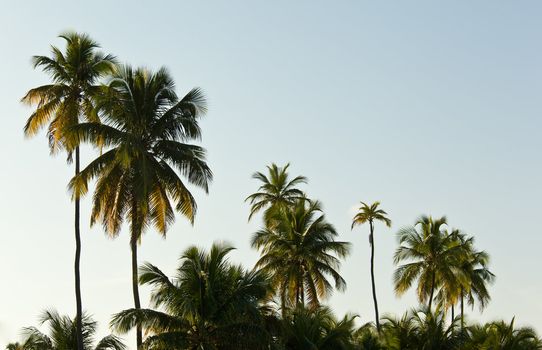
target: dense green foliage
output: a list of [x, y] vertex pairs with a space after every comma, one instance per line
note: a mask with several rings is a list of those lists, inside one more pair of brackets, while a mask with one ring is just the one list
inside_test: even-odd
[[[43, 333], [35, 327], [28, 327], [23, 330], [25, 340], [21, 343], [12, 343], [7, 346], [7, 350], [64, 350], [77, 348], [76, 321], [66, 316], [62, 316], [53, 310], [48, 310], [43, 312], [40, 318], [40, 324], [47, 324], [49, 329], [49, 335]], [[83, 348], [86, 350], [123, 350], [127, 349], [118, 337], [110, 335], [103, 338], [93, 347], [97, 324], [89, 315], [83, 315], [82, 320], [82, 334]]]
[[[171, 278], [151, 263], [138, 264], [137, 250], [144, 232], [153, 227], [164, 237], [178, 212], [194, 222], [196, 203], [186, 183], [208, 190], [212, 177], [203, 147], [189, 143], [201, 139], [199, 120], [206, 112], [206, 98], [198, 87], [181, 98], [176, 95], [174, 80], [164, 68], [157, 71], [116, 65], [114, 57], [96, 52], [98, 45], [84, 34], [64, 34], [67, 45], [65, 52], [53, 47], [53, 57], [37, 56], [33, 62], [50, 74], [54, 83], [30, 90], [22, 100], [37, 107], [25, 125], [25, 134], [32, 135], [47, 124], [51, 151], [65, 149], [70, 157], [75, 151], [76, 167], [75, 176], [69, 183], [76, 205], [76, 318], [72, 319], [52, 311], [43, 313], [40, 323], [49, 325], [49, 336], [34, 327], [24, 328], [22, 343], [8, 344], [10, 350], [126, 349], [119, 339], [111, 334], [93, 346], [97, 323], [82, 313], [79, 283], [79, 198], [88, 192], [92, 180], [97, 180], [92, 199], [91, 225], [99, 221], [108, 235], [117, 236], [124, 222], [130, 223], [134, 308], [114, 312], [110, 325], [116, 333], [123, 334], [135, 329], [138, 349], [243, 350], [257, 349], [287, 350], [356, 350], [385, 349], [394, 350], [499, 349], [522, 350], [542, 349], [542, 342], [532, 328], [516, 328], [513, 322], [498, 321], [485, 324], [464, 324], [464, 304], [483, 310], [491, 300], [489, 287], [496, 278], [489, 268], [489, 254], [475, 247], [473, 236], [449, 227], [446, 218], [420, 217], [413, 226], [400, 229], [394, 260], [397, 267], [393, 277], [395, 292], [399, 297], [414, 286], [421, 305], [398, 318], [391, 315], [380, 317], [375, 284], [375, 224], [379, 222], [391, 227], [391, 221], [378, 202], [362, 204], [352, 221], [352, 226], [368, 224], [371, 253], [370, 270], [376, 322], [358, 325], [357, 315], [350, 314], [338, 319], [324, 303], [335, 290], [344, 291], [347, 285], [339, 269], [350, 252], [351, 244], [338, 239], [339, 233], [325, 217], [321, 203], [308, 196], [296, 186], [308, 183], [305, 176], [289, 177], [289, 163], [281, 167], [271, 163], [266, 174], [257, 171], [252, 177], [261, 183], [257, 191], [246, 198], [250, 205], [249, 220], [262, 211], [261, 228], [251, 236], [251, 244], [261, 255], [252, 270], [232, 263], [227, 258], [233, 248], [226, 244], [213, 244], [209, 251], [192, 246], [183, 252], [175, 275]], [[81, 172], [79, 168], [79, 144], [85, 141], [100, 149], [100, 153]], [[151, 308], [140, 308], [139, 285], [151, 286]]]

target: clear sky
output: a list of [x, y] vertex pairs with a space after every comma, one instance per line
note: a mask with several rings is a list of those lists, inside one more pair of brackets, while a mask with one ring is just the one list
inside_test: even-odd
[[[0, 16], [0, 101], [2, 165], [0, 173], [0, 345], [17, 340], [21, 326], [36, 325], [39, 312], [46, 307], [56, 307], [61, 313], [75, 313], [72, 270], [74, 249], [72, 205], [65, 187], [73, 171], [63, 156], [49, 157], [44, 134], [29, 141], [23, 138], [22, 127], [31, 110], [18, 102], [27, 90], [48, 81], [44, 73], [31, 69], [30, 56], [49, 53], [49, 44], [64, 45], [55, 35], [66, 29], [88, 32], [108, 52], [116, 54], [121, 61], [153, 68], [167, 65], [177, 82], [179, 95], [198, 85], [208, 93], [210, 110], [203, 123], [203, 142], [216, 178], [208, 196], [194, 188], [200, 209], [193, 228], [180, 216], [164, 241], [152, 230], [144, 235], [139, 261], [149, 261], [171, 273], [182, 250], [193, 243], [207, 248], [214, 240], [227, 240], [238, 248], [231, 259], [251, 267], [258, 256], [248, 243], [260, 220], [247, 223], [248, 205], [242, 200], [259, 186], [250, 176], [271, 162], [290, 163], [292, 175], [303, 174], [311, 180], [304, 190], [323, 202], [326, 215], [344, 239], [353, 242], [353, 254], [344, 262], [342, 272], [348, 283], [347, 292], [335, 294], [329, 302], [340, 316], [347, 310], [361, 315], [361, 322], [372, 321], [367, 228], [349, 229], [356, 202], [380, 200], [393, 221], [392, 229], [376, 226], [376, 274], [381, 312], [401, 313], [417, 304], [412, 293], [398, 300], [392, 291], [392, 255], [396, 247], [395, 234], [400, 227], [412, 224], [420, 214], [447, 215], [451, 225], [476, 236], [478, 248], [489, 251], [497, 281], [491, 289], [493, 300], [484, 313], [469, 312], [473, 319], [513, 318], [542, 330], [541, 229], [542, 199], [542, 132], [542, 3], [538, 1], [226, 1], [209, 3], [152, 1], [55, 1], [3, 1]], [[82, 204], [82, 282], [84, 306], [100, 323], [100, 335], [106, 334], [110, 315], [132, 305], [129, 244], [125, 231], [115, 241], [105, 237], [100, 226], [88, 229], [89, 198]], [[148, 305], [148, 289], [143, 287], [142, 304]], [[93, 150], [85, 148], [84, 163], [94, 155]]]

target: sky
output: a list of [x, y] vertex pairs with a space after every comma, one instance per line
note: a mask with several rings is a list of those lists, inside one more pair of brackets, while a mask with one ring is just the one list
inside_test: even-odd
[[[64, 156], [50, 157], [44, 133], [26, 140], [21, 129], [32, 110], [18, 102], [28, 89], [49, 82], [46, 74], [31, 67], [30, 56], [49, 54], [49, 45], [64, 45], [57, 35], [66, 29], [88, 33], [120, 61], [155, 69], [166, 66], [176, 81], [179, 95], [196, 86], [203, 88], [209, 100], [209, 112], [201, 123], [208, 160], [215, 176], [208, 195], [191, 186], [200, 208], [194, 226], [178, 215], [165, 240], [151, 229], [144, 235], [139, 252], [140, 262], [149, 261], [172, 274], [182, 251], [191, 244], [207, 248], [215, 241], [226, 241], [237, 247], [230, 260], [252, 268], [259, 255], [249, 244], [250, 235], [260, 227], [260, 216], [247, 223], [249, 207], [243, 200], [259, 186], [250, 176], [272, 162], [282, 165], [291, 162], [290, 174], [307, 176], [310, 182], [303, 188], [311, 198], [322, 200], [326, 217], [337, 229], [341, 240], [353, 242], [352, 254], [344, 261], [341, 271], [349, 286], [344, 293], [335, 293], [328, 302], [340, 317], [347, 311], [360, 315], [360, 322], [373, 321], [373, 309], [370, 285], [368, 227], [349, 229], [358, 201], [380, 201], [394, 223], [391, 229], [376, 226], [376, 279], [381, 313], [400, 314], [418, 304], [412, 292], [398, 299], [393, 292], [393, 253], [397, 246], [396, 231], [414, 223], [418, 215], [447, 216], [450, 225], [475, 236], [477, 247], [492, 255], [491, 269], [498, 277], [491, 289], [492, 301], [483, 313], [469, 309], [470, 320], [516, 319], [516, 324], [533, 326], [542, 333], [541, 224], [542, 81], [542, 3], [538, 1], [272, 1], [183, 2], [57, 1], [2, 1], [0, 15], [0, 103], [2, 163], [0, 177], [0, 346], [19, 339], [22, 326], [37, 325], [40, 312], [49, 307], [71, 315], [75, 313], [73, 278], [73, 206], [66, 186], [73, 173]], [[89, 228], [90, 201], [87, 197], [82, 204], [82, 291], [84, 307], [99, 323], [99, 336], [108, 335], [110, 315], [132, 306], [130, 252], [126, 230], [115, 240], [106, 237], [99, 225]], [[83, 147], [83, 165], [97, 155], [94, 149]], [[142, 287], [142, 306], [148, 306], [149, 288]], [[135, 339], [130, 333], [125, 339], [132, 347]]]

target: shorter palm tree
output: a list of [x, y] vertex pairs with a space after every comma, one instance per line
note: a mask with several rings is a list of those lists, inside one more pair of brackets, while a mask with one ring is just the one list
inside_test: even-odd
[[[281, 300], [282, 309], [305, 303], [305, 298], [312, 307], [316, 307], [320, 304], [320, 300], [328, 297], [333, 292], [333, 287], [341, 291], [346, 288], [346, 282], [338, 271], [340, 267], [340, 259], [348, 256], [350, 246], [348, 242], [336, 241], [335, 238], [338, 234], [334, 227], [326, 221], [319, 202], [300, 199], [289, 210], [275, 212], [272, 219], [276, 224], [271, 227], [267, 227], [255, 233], [252, 238], [252, 246], [261, 251], [261, 256], [256, 265], [271, 276], [273, 286]], [[334, 282], [334, 286], [329, 281], [330, 276]]]
[[378, 306], [375, 283], [374, 270], [374, 223], [379, 221], [384, 223], [387, 227], [391, 227], [391, 220], [387, 217], [387, 213], [383, 210], [379, 208], [380, 202], [375, 202], [369, 206], [365, 203], [361, 201], [361, 206], [353, 219], [351, 228], [353, 229], [356, 225], [360, 225], [368, 223], [370, 228], [369, 241], [371, 248], [371, 275], [372, 291], [375, 310], [375, 320], [378, 332], [380, 330], [380, 326]]
[[154, 307], [163, 309], [164, 311], [149, 309], [127, 309], [113, 316], [111, 326], [118, 332], [125, 333], [138, 326], [145, 330], [149, 335], [142, 345], [144, 349], [266, 349], [270, 341], [264, 326], [260, 311], [260, 304], [269, 292], [268, 276], [260, 271], [249, 271], [228, 262], [227, 255], [233, 248], [226, 245], [214, 244], [209, 252], [193, 247], [188, 248], [181, 257], [181, 262], [173, 279], [169, 279], [160, 269], [148, 262], [140, 268], [140, 284], [153, 286], [151, 301]]
[[[43, 312], [40, 319], [40, 324], [47, 323], [50, 331], [50, 335], [45, 334], [34, 327], [28, 327], [23, 330], [25, 337], [24, 343], [12, 343], [7, 346], [7, 350], [65, 350], [77, 348], [77, 342], [76, 321], [66, 316], [62, 316], [53, 310], [48, 310]], [[96, 332], [97, 324], [90, 316], [84, 314], [82, 318], [82, 338], [84, 350], [123, 350], [127, 348], [118, 337], [111, 335], [104, 337], [93, 347], [94, 337]]]
[[337, 320], [329, 308], [321, 306], [315, 309], [308, 309], [300, 305], [289, 312], [283, 320], [282, 335], [282, 347], [287, 350], [309, 349], [314, 350], [344, 350], [353, 349], [353, 336], [355, 329], [355, 316], [347, 315], [342, 320]]
[[290, 180], [288, 172], [289, 164], [287, 164], [283, 167], [279, 167], [274, 163], [267, 167], [268, 171], [268, 175], [258, 172], [254, 173], [252, 177], [263, 182], [257, 191], [244, 200], [249, 202], [251, 206], [249, 220], [257, 213], [261, 210], [266, 209], [265, 213], [265, 223], [269, 222], [270, 213], [274, 210], [280, 210], [292, 205], [297, 201], [305, 197], [302, 191], [295, 187], [300, 184], [307, 183], [307, 178], [303, 176], [298, 176]]
[[392, 317], [385, 317], [382, 327], [382, 338], [388, 350], [416, 350], [420, 349], [429, 350], [456, 350], [462, 343], [462, 338], [460, 332], [458, 332], [458, 319], [453, 320], [451, 324], [448, 324], [445, 319], [445, 314], [441, 312], [432, 312], [427, 308], [423, 308], [419, 310], [412, 310], [404, 314], [401, 319], [396, 319]]
[[542, 349], [542, 340], [537, 335], [534, 329], [527, 327], [515, 328], [514, 323], [514, 319], [509, 323], [502, 321], [493, 322], [482, 325], [474, 325], [466, 328], [468, 338], [465, 343], [462, 349], [466, 350], [485, 349], [518, 350], [538, 350]]

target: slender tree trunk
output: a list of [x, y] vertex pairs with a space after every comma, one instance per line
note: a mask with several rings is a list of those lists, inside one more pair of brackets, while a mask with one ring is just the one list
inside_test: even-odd
[[[132, 285], [134, 301], [134, 305], [135, 309], [141, 309], [140, 302], [138, 283], [138, 268], [137, 247], [138, 239], [140, 235], [139, 223], [139, 219], [137, 215], [137, 208], [135, 205], [132, 209], [132, 229], [130, 245], [131, 245], [132, 269]], [[140, 325], [138, 324], [136, 328], [136, 334], [137, 350], [141, 349], [142, 341], [142, 330]]]
[[431, 290], [430, 297], [429, 301], [428, 306], [429, 311], [431, 311], [432, 304], [434, 293], [435, 285], [435, 281], [436, 275], [435, 277], [435, 273], [433, 270], [432, 275]]
[[[75, 197], [75, 236], [76, 246], [74, 266], [75, 280], [76, 308], [76, 330], [77, 350], [83, 350], [82, 327], [82, 300], [81, 293], [80, 270], [81, 245], [80, 228], [80, 200], [78, 196]], [[75, 175], [77, 176], [80, 171], [80, 152], [79, 147], [76, 147], [75, 152]]]
[[455, 311], [454, 306], [452, 303], [451, 310], [451, 320], [452, 324], [455, 317]]
[[379, 315], [377, 298], [376, 291], [374, 271], [374, 252], [375, 248], [374, 241], [374, 230], [373, 223], [374, 222], [370, 221], [370, 234], [371, 256], [371, 274], [372, 290], [375, 312], [375, 320], [378, 332], [380, 332], [381, 328], [380, 329]]
[[464, 302], [463, 287], [461, 290], [461, 301], [460, 305], [461, 311], [461, 330], [463, 330], [464, 324]]

